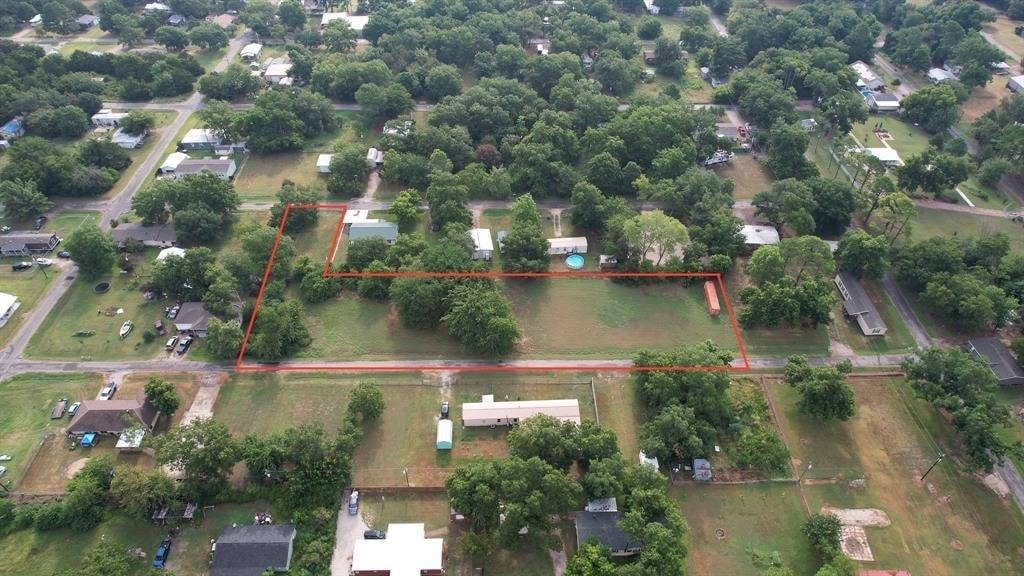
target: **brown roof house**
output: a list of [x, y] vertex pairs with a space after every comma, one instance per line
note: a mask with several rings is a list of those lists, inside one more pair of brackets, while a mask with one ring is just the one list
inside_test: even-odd
[[79, 409], [68, 425], [67, 434], [77, 436], [92, 433], [119, 436], [126, 430], [140, 426], [152, 432], [160, 413], [149, 401], [136, 399], [134, 400], [84, 400]]

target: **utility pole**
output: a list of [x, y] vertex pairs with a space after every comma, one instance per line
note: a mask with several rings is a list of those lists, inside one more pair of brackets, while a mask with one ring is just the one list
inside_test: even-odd
[[932, 464], [921, 477], [919, 480], [923, 482], [925, 478], [935, 467], [937, 465], [946, 457], [945, 453], [940, 453], [936, 460]]
[[798, 484], [801, 483], [803, 478], [808, 471], [813, 467], [813, 463], [809, 462], [805, 469], [802, 471], [798, 478]]

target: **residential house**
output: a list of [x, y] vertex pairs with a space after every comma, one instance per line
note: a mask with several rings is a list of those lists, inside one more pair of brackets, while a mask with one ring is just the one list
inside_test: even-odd
[[887, 147], [881, 147], [877, 148], [866, 148], [862, 151], [878, 159], [883, 165], [891, 167], [902, 165], [903, 163], [897, 150]]
[[549, 39], [540, 37], [532, 37], [527, 40], [526, 47], [528, 54], [533, 55], [546, 55], [550, 53], [551, 43]]
[[230, 180], [235, 174], [237, 168], [234, 160], [230, 158], [212, 159], [193, 159], [189, 158], [179, 162], [173, 173], [173, 178], [181, 178], [190, 175], [208, 172], [213, 174], [223, 180]]
[[248, 61], [253, 61], [259, 58], [263, 48], [262, 44], [256, 43], [250, 43], [243, 47], [239, 54], [242, 59]]
[[398, 233], [398, 225], [392, 222], [382, 221], [373, 222], [369, 221], [352, 223], [349, 227], [349, 240], [350, 242], [365, 238], [378, 237], [383, 238], [387, 244], [394, 244], [397, 239]]
[[333, 154], [319, 154], [316, 163], [316, 167], [319, 173], [327, 174], [331, 173], [330, 166]]
[[641, 541], [631, 539], [619, 525], [625, 515], [618, 511], [609, 511], [589, 512], [584, 510], [575, 513], [575, 519], [577, 542], [578, 549], [589, 540], [593, 540], [608, 548], [614, 557], [626, 557], [635, 555], [642, 551], [644, 545]]
[[585, 52], [580, 55], [581, 63], [585, 72], [591, 72], [594, 62], [593, 58]]
[[137, 134], [131, 134], [127, 132], [122, 128], [118, 128], [111, 137], [111, 142], [125, 149], [135, 149], [141, 146], [147, 135], [147, 131]]
[[141, 426], [152, 432], [160, 413], [159, 410], [147, 400], [134, 399], [130, 400], [110, 399], [112, 400], [85, 400], [69, 423], [66, 433], [71, 436], [79, 436], [90, 433], [117, 436], [123, 433], [126, 429]]
[[514, 401], [494, 402], [493, 395], [484, 395], [481, 402], [466, 403], [462, 404], [462, 426], [510, 426], [537, 414], [545, 414], [556, 418], [562, 421], [569, 421], [577, 424], [581, 422], [578, 399], [563, 399], [528, 401]]
[[128, 116], [128, 113], [123, 112], [115, 113], [108, 109], [102, 109], [95, 114], [91, 116], [91, 122], [93, 126], [100, 127], [119, 127], [124, 118]]
[[989, 66], [992, 71], [994, 75], [1009, 75], [1011, 71], [1010, 65], [1005, 62], [992, 62]]
[[213, 150], [223, 144], [223, 139], [217, 131], [210, 129], [195, 128], [188, 131], [179, 143], [179, 147], [184, 150]]
[[877, 91], [884, 88], [885, 84], [880, 78], [865, 62], [858, 60], [849, 65], [858, 74], [857, 87], [873, 91]]
[[[1024, 74], [1019, 76], [1015, 76], [1009, 79], [1006, 86], [1009, 91], [1016, 94], [1020, 94], [1024, 93]], [[4, 135], [3, 134], [3, 130], [0, 130], [0, 136]]]
[[177, 240], [175, 231], [170, 223], [152, 226], [144, 226], [139, 222], [121, 223], [116, 227], [111, 229], [110, 234], [122, 249], [130, 239], [139, 242], [146, 246], [164, 248], [174, 246]]
[[5, 235], [0, 235], [0, 256], [8, 257], [17, 256], [27, 256], [46, 253], [52, 251], [62, 240], [54, 233], [13, 232]]
[[337, 20], [342, 20], [347, 22], [352, 29], [357, 34], [357, 38], [363, 38], [363, 31], [369, 19], [369, 16], [363, 15], [354, 15], [344, 12], [326, 12], [322, 15], [320, 27], [322, 31], [330, 22]]
[[645, 9], [649, 14], [656, 15], [660, 13], [660, 7], [656, 4], [655, 4], [654, 0], [643, 0], [643, 2]]
[[382, 221], [378, 219], [369, 218], [369, 210], [363, 209], [349, 209], [344, 212], [343, 221], [343, 232], [348, 233], [352, 224], [359, 223], [377, 223]]
[[288, 78], [288, 75], [292, 66], [291, 62], [277, 62], [269, 65], [264, 72], [263, 76], [264, 80], [271, 84], [281, 84], [284, 79]]
[[19, 298], [14, 295], [0, 292], [0, 329], [9, 321], [20, 306], [21, 303]]
[[443, 538], [426, 538], [425, 526], [421, 523], [388, 524], [385, 539], [361, 539], [355, 541], [352, 555], [351, 576], [439, 576], [445, 573], [443, 565]]
[[291, 525], [256, 524], [239, 526], [235, 525], [225, 528], [216, 540], [213, 549], [213, 557], [210, 567], [210, 576], [262, 576], [268, 570], [275, 572], [288, 572], [291, 564], [296, 528]]
[[588, 252], [588, 243], [586, 237], [561, 237], [557, 238], [551, 238], [547, 239], [548, 245], [548, 255], [554, 255], [571, 254], [575, 253], [584, 254]]
[[182, 15], [174, 14], [167, 18], [167, 23], [172, 26], [184, 26], [187, 22], [187, 18]]
[[1024, 384], [1024, 370], [1006, 346], [997, 337], [970, 339], [965, 346], [967, 351], [978, 358], [984, 363], [989, 366], [995, 375], [998, 383], [1002, 385], [1019, 385]]
[[78, 25], [81, 30], [86, 30], [99, 23], [99, 19], [97, 16], [90, 14], [85, 14], [78, 17], [76, 21]]
[[864, 336], [885, 336], [887, 328], [878, 311], [858, 279], [851, 274], [840, 271], [833, 280], [842, 296], [845, 314], [849, 317], [855, 319]]
[[174, 320], [175, 327], [178, 331], [188, 333], [201, 338], [207, 336], [208, 322], [212, 315], [207, 311], [201, 302], [186, 302], [181, 304], [179, 311]]
[[755, 225], [743, 225], [740, 230], [740, 234], [744, 237], [744, 244], [747, 249], [752, 251], [758, 247], [765, 245], [775, 245], [780, 243], [780, 237], [778, 232], [773, 226]]
[[30, 18], [29, 22], [30, 26], [34, 27], [42, 25], [43, 20], [41, 14], [37, 14], [31, 18]]
[[934, 85], [944, 82], [951, 82], [956, 80], [956, 76], [951, 71], [941, 68], [930, 68], [926, 75], [929, 81]]
[[474, 248], [473, 249], [472, 259], [477, 260], [491, 260], [493, 255], [493, 243], [491, 233], [489, 229], [481, 228], [474, 228], [469, 231], [469, 234], [472, 239]]
[[867, 104], [870, 109], [875, 112], [895, 112], [899, 110], [900, 106], [900, 99], [897, 95], [890, 93], [871, 93], [867, 98]]

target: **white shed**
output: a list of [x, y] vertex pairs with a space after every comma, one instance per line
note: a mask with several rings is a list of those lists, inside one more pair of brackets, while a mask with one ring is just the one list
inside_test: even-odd
[[319, 154], [316, 163], [317, 170], [321, 173], [327, 174], [331, 173], [330, 166], [333, 154]]
[[2, 327], [9, 321], [20, 306], [21, 303], [18, 297], [14, 295], [0, 292], [0, 327]]
[[1024, 93], [1024, 74], [1019, 76], [1015, 76], [1009, 79], [1006, 86], [1008, 90], [1014, 93], [1019, 94]]
[[887, 166], [897, 166], [903, 164], [898, 152], [894, 149], [886, 147], [882, 147], [878, 148], [865, 148], [864, 152], [873, 156]]
[[440, 419], [437, 424], [436, 445], [436, 449], [441, 450], [450, 450], [453, 446], [453, 422], [449, 419]]
[[366, 161], [368, 165], [372, 168], [382, 165], [384, 161], [384, 152], [374, 147], [368, 149], [366, 157]]
[[744, 237], [744, 244], [748, 246], [774, 245], [780, 243], [780, 237], [778, 232], [774, 227], [768, 226], [742, 225], [740, 232]]
[[474, 228], [469, 231], [474, 246], [472, 258], [475, 260], [490, 260], [493, 255], [493, 243], [491, 233], [489, 229], [479, 228]]
[[563, 238], [553, 238], [547, 239], [549, 247], [548, 254], [553, 255], [578, 253], [583, 254], [587, 253], [588, 249], [587, 237], [565, 237]]

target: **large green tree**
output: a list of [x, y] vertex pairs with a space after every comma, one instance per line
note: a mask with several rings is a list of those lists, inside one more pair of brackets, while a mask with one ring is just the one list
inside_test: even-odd
[[151, 376], [144, 386], [144, 392], [147, 401], [151, 403], [165, 416], [170, 417], [178, 408], [180, 404], [180, 400], [175, 390], [173, 383]]
[[442, 319], [451, 335], [461, 340], [468, 351], [489, 356], [503, 356], [512, 352], [521, 334], [518, 324], [512, 313], [510, 302], [497, 287], [489, 283], [480, 282], [463, 284], [456, 287], [449, 293], [450, 307]]
[[801, 412], [825, 421], [833, 419], [846, 421], [855, 414], [856, 406], [853, 391], [845, 379], [852, 370], [852, 365], [848, 360], [833, 366], [813, 367], [808, 364], [806, 357], [797, 355], [789, 358], [785, 370], [785, 383], [797, 389], [801, 396], [798, 405]]
[[538, 211], [532, 196], [528, 194], [519, 197], [513, 202], [511, 228], [502, 245], [502, 269], [507, 272], [539, 272], [547, 270], [550, 260], [548, 253], [548, 244], [542, 232]]
[[53, 208], [53, 202], [39, 191], [34, 181], [28, 181], [17, 179], [12, 181], [0, 181], [0, 200], [3, 204], [5, 216], [12, 221], [21, 221], [31, 219]]
[[202, 494], [214, 495], [224, 484], [232, 468], [239, 459], [238, 445], [231, 435], [226, 425], [211, 418], [199, 418], [187, 424], [173, 427], [167, 432], [152, 439], [157, 461], [162, 465], [169, 465], [184, 472], [187, 488]]
[[78, 267], [82, 277], [86, 279], [96, 279], [110, 272], [117, 258], [117, 247], [110, 235], [103, 232], [95, 224], [85, 223], [75, 230], [66, 241], [65, 247]]

